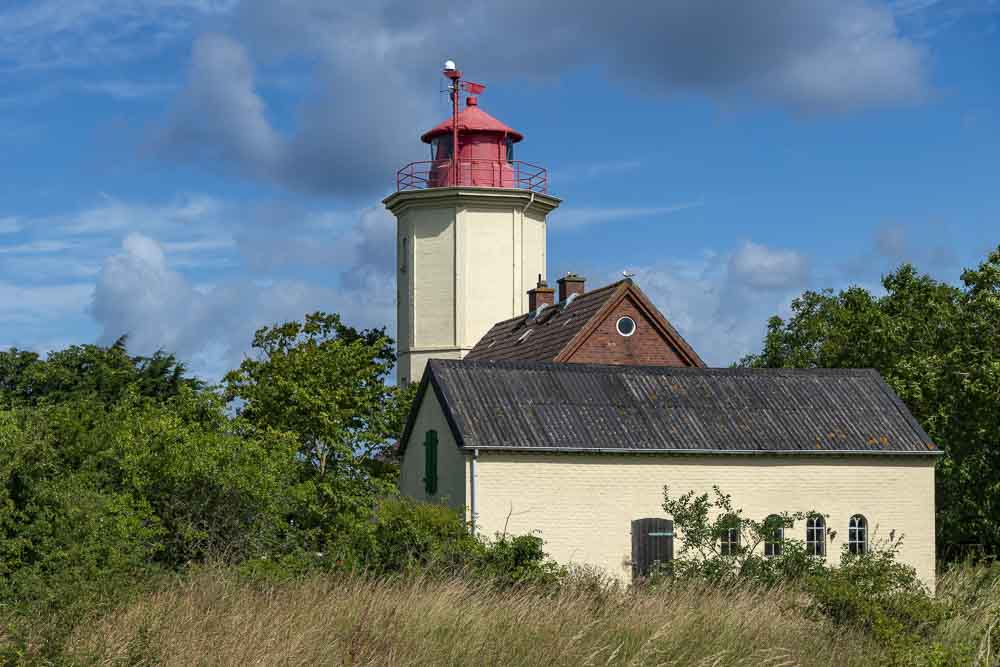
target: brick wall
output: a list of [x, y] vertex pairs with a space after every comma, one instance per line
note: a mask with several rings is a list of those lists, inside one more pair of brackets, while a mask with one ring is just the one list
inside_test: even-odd
[[[573, 355], [568, 361], [572, 363], [585, 363], [639, 365], [689, 366], [677, 353], [673, 347], [659, 332], [653, 323], [643, 315], [631, 298], [626, 298], [612, 314], [599, 324], [586, 341]], [[636, 332], [627, 338], [619, 334], [616, 329], [617, 321], [624, 316], [630, 316], [636, 323]]]
[[[835, 532], [827, 542], [827, 560], [837, 564], [848, 535], [848, 521], [854, 513], [866, 516], [872, 540], [885, 540], [890, 534], [905, 535], [898, 558], [912, 566], [933, 592], [935, 573], [934, 457], [850, 456], [817, 456], [661, 455], [521, 454], [501, 452], [481, 452], [478, 469], [478, 510], [480, 530], [485, 536], [504, 530], [516, 534], [534, 532], [545, 540], [545, 551], [558, 561], [593, 564], [624, 580], [631, 578], [631, 520], [666, 516], [662, 508], [664, 484], [676, 495], [690, 490], [712, 494], [712, 485], [718, 484], [748, 516], [759, 519], [783, 511], [816, 511], [827, 515], [827, 528]], [[785, 535], [804, 542], [805, 521], [798, 521]], [[675, 544], [675, 553], [679, 553], [682, 537]]]

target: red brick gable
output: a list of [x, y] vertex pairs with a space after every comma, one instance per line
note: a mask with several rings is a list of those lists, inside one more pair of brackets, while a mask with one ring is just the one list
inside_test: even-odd
[[[630, 279], [622, 282], [615, 293], [553, 360], [557, 362], [635, 365], [655, 365], [681, 367], [705, 367], [701, 359], [638, 287]], [[632, 318], [636, 326], [632, 336], [622, 336], [617, 329], [618, 320], [626, 316]]]
[[[544, 308], [539, 314], [528, 314], [497, 323], [464, 358], [472, 360], [529, 360], [582, 363], [705, 367], [703, 361], [637, 286], [630, 280], [625, 280], [577, 295], [571, 305], [565, 302]], [[637, 324], [635, 334], [626, 337], [619, 334], [616, 328], [618, 320], [627, 314]]]
[[[602, 318], [571, 353], [565, 355], [561, 362], [578, 363], [641, 365], [655, 365], [679, 367], [689, 367], [695, 365], [681, 353], [655, 321], [649, 317], [629, 294], [620, 303]], [[622, 336], [617, 329], [619, 318], [630, 317], [636, 324], [634, 333], [629, 336]]]

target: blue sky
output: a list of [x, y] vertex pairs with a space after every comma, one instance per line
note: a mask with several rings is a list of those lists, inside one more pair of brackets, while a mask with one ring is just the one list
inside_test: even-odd
[[393, 331], [392, 218], [381, 207], [399, 166], [427, 155], [418, 135], [448, 115], [439, 66], [451, 57], [471, 80], [487, 82], [482, 108], [526, 134], [517, 157], [549, 167], [553, 193], [564, 200], [549, 229], [549, 280], [571, 269], [602, 285], [628, 270], [709, 363], [722, 366], [758, 348], [766, 321], [805, 289], [861, 284], [876, 289], [881, 275], [904, 261], [951, 282], [1000, 243], [999, 4], [994, 0], [929, 0], [736, 3], [695, 0], [632, 3], [627, 12], [608, 2], [417, 3], [381, 0], [347, 8], [326, 0], [265, 1], [207, 0], [8, 0], [0, 5], [0, 317], [0, 345], [45, 351], [87, 341], [106, 343], [128, 332], [132, 352], [174, 351], [205, 377], [216, 379], [246, 353], [254, 328], [319, 309], [339, 312], [358, 326], [386, 325]]

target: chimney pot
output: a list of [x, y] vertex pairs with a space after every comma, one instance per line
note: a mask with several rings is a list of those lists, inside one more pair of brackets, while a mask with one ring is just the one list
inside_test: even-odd
[[543, 304], [550, 305], [554, 305], [554, 296], [555, 290], [547, 285], [546, 281], [541, 279], [541, 276], [539, 275], [537, 286], [527, 292], [529, 299], [529, 311], [534, 311]]
[[562, 303], [566, 301], [571, 294], [583, 294], [585, 290], [585, 278], [572, 273], [568, 273], [558, 280], [559, 300]]

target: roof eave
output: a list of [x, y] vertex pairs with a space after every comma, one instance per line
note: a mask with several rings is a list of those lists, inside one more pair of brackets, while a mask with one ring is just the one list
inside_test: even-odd
[[721, 455], [746, 455], [817, 456], [845, 455], [898, 456], [916, 457], [923, 456], [939, 456], [945, 452], [939, 449], [923, 451], [913, 450], [787, 450], [676, 448], [610, 448], [578, 447], [537, 447], [510, 445], [465, 445], [460, 448], [467, 450], [517, 452], [562, 453], [638, 454]]

